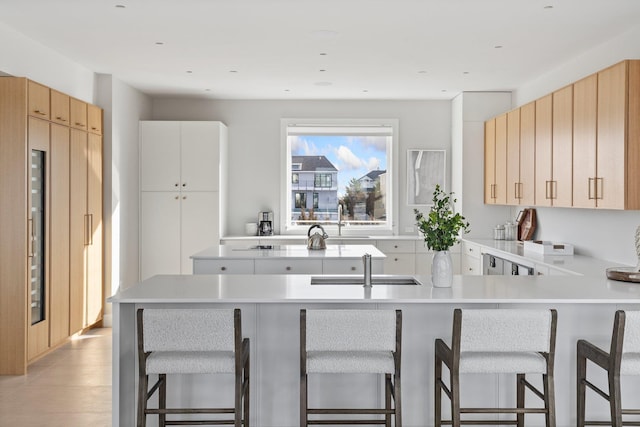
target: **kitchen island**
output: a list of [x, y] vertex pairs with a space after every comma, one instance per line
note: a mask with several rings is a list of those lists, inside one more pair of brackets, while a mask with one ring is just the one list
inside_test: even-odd
[[[374, 285], [370, 290], [356, 285], [311, 285], [311, 275], [199, 275], [195, 276], [156, 276], [122, 291], [110, 298], [113, 308], [113, 426], [134, 426], [136, 379], [135, 312], [139, 307], [241, 308], [244, 335], [251, 339], [252, 388], [251, 393], [251, 420], [253, 425], [264, 427], [292, 427], [298, 425], [299, 359], [299, 309], [321, 308], [403, 309], [403, 351], [402, 355], [403, 423], [406, 427], [433, 426], [433, 344], [436, 337], [451, 337], [453, 308], [554, 308], [558, 310], [555, 387], [557, 408], [557, 425], [561, 427], [575, 425], [575, 342], [581, 338], [607, 343], [610, 337], [615, 309], [640, 310], [640, 285], [611, 281], [602, 276], [455, 276], [452, 288], [431, 288], [429, 276], [415, 276], [422, 285]], [[337, 375], [315, 380], [310, 386], [316, 405], [339, 405], [345, 402], [356, 405], [377, 404], [382, 395], [379, 380], [367, 375]], [[501, 375], [495, 380], [481, 382], [476, 374], [462, 377], [463, 390], [462, 398], [467, 406], [514, 405], [515, 380], [511, 376]], [[170, 388], [169, 399], [182, 399], [181, 403], [198, 404], [203, 402], [188, 387], [205, 390], [205, 380], [194, 378], [173, 382], [179, 386]], [[230, 377], [225, 386], [207, 389], [206, 399], [229, 398], [232, 382]], [[588, 412], [592, 417], [606, 419], [609, 408], [594, 398]], [[640, 387], [623, 381], [623, 400], [640, 394]], [[526, 425], [544, 425], [543, 417], [529, 414]], [[321, 380], [325, 391], [320, 399], [317, 388]], [[596, 383], [604, 387], [605, 378], [596, 378]], [[150, 416], [149, 426], [156, 425]]]
[[318, 250], [307, 249], [306, 245], [269, 245], [228, 246], [222, 245], [207, 249], [192, 255], [194, 274], [363, 274], [363, 255], [367, 254], [371, 255], [372, 271], [375, 275], [383, 273], [385, 255], [372, 244], [358, 245], [327, 244], [326, 249]]

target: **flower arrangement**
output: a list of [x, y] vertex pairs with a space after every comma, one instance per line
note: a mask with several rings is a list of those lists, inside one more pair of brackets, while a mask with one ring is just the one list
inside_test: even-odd
[[469, 224], [462, 215], [453, 212], [452, 203], [456, 203], [456, 199], [450, 200], [454, 193], [447, 193], [442, 190], [439, 185], [436, 185], [433, 195], [433, 204], [426, 218], [418, 209], [413, 209], [416, 216], [417, 225], [420, 231], [424, 235], [424, 240], [429, 250], [440, 251], [446, 251], [458, 241], [458, 237], [461, 231], [465, 233], [469, 233]]

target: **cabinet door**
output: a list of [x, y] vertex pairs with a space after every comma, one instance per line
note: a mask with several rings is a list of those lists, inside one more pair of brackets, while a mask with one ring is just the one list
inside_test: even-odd
[[535, 189], [534, 185], [535, 179], [535, 101], [521, 107], [520, 112], [520, 187], [518, 191], [520, 204], [530, 206], [535, 204]]
[[28, 361], [41, 354], [49, 348], [49, 308], [50, 278], [49, 272], [50, 252], [50, 232], [48, 224], [50, 219], [49, 206], [50, 183], [47, 175], [50, 165], [50, 131], [48, 122], [34, 118], [29, 118], [28, 127], [29, 166], [27, 176], [29, 184], [29, 192], [28, 205], [30, 228], [30, 239], [29, 270], [27, 287], [29, 296], [27, 300], [28, 304], [27, 328], [28, 346]]
[[496, 118], [496, 133], [495, 156], [495, 204], [507, 204], [507, 189], [506, 187], [507, 181], [507, 119], [506, 113]]
[[180, 186], [180, 122], [163, 122], [141, 121], [140, 125], [141, 151], [140, 155], [141, 177], [141, 191], [178, 191]]
[[596, 134], [597, 112], [597, 73], [574, 83], [573, 139], [573, 207], [590, 208], [596, 207], [595, 189], [596, 167]]
[[552, 200], [551, 196], [552, 176], [552, 95], [550, 94], [535, 101], [536, 108], [535, 131], [535, 174], [536, 178], [535, 185], [535, 204], [539, 206], [552, 206]]
[[180, 264], [181, 260], [180, 253], [180, 194], [176, 192], [141, 192], [141, 210], [140, 233], [141, 237], [140, 246], [140, 261], [141, 281], [157, 274], [181, 274]]
[[220, 124], [216, 122], [199, 122], [181, 122], [181, 181], [180, 185], [183, 191], [219, 191], [220, 165], [219, 146]]
[[181, 196], [181, 263], [180, 272], [183, 274], [193, 274], [193, 269], [191, 256], [196, 253], [211, 247], [219, 245], [219, 192], [191, 192], [187, 193], [183, 192]]
[[76, 129], [70, 129], [70, 211], [69, 215], [70, 233], [70, 334], [80, 331], [85, 326], [85, 307], [86, 295], [85, 291], [87, 256], [86, 250], [89, 241], [87, 207], [87, 175], [88, 171], [87, 154], [87, 133]]
[[88, 128], [89, 132], [97, 134], [102, 135], [103, 131], [103, 120], [102, 109], [94, 105], [88, 104], [87, 107], [87, 114]]
[[484, 157], [484, 200], [485, 204], [495, 204], [495, 138], [495, 130], [496, 122], [494, 118], [485, 122], [485, 134]]
[[67, 95], [60, 92], [54, 90], [50, 90], [51, 100], [51, 121], [64, 125], [69, 126], [70, 114], [70, 97]]
[[47, 87], [32, 81], [28, 81], [28, 114], [32, 116], [46, 120], [50, 120], [50, 89]]
[[415, 274], [415, 253], [390, 253], [384, 260], [384, 274]]
[[74, 98], [70, 98], [70, 123], [71, 127], [82, 130], [87, 130], [87, 103], [80, 100]]
[[89, 134], [87, 156], [88, 167], [87, 176], [87, 202], [88, 228], [89, 238], [87, 248], [86, 297], [86, 315], [85, 326], [91, 326], [102, 319], [104, 298], [103, 291], [103, 232], [102, 209], [102, 137], [94, 134]]
[[507, 113], [507, 139], [506, 148], [507, 152], [506, 169], [507, 178], [506, 191], [507, 204], [512, 205], [516, 205], [520, 204], [520, 195], [519, 197], [520, 184], [520, 108]]
[[573, 143], [573, 86], [568, 86], [553, 93], [552, 150], [552, 202], [553, 206], [565, 207], [572, 207], [572, 165]]
[[69, 255], [70, 247], [70, 225], [69, 221], [70, 207], [70, 167], [69, 163], [70, 149], [70, 132], [67, 126], [51, 124], [51, 171], [50, 175], [52, 196], [50, 222], [51, 226], [50, 281], [50, 310], [51, 314], [50, 333], [50, 341], [52, 346], [63, 342], [69, 335], [70, 285], [69, 269], [70, 263]]
[[624, 160], [626, 155], [626, 143], [627, 73], [627, 63], [623, 62], [598, 73], [597, 129], [597, 181], [596, 190], [598, 207], [613, 209], [625, 209], [625, 177], [626, 169]]

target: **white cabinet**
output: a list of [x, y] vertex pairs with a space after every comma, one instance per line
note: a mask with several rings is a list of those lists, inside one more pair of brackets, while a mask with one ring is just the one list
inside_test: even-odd
[[222, 161], [226, 147], [226, 126], [219, 122], [140, 121], [140, 181], [141, 185], [140, 210], [140, 275], [142, 280], [156, 274], [192, 274], [192, 263], [190, 256], [204, 249], [219, 245], [221, 229], [221, 211], [223, 203], [221, 187], [223, 166]]
[[[360, 259], [324, 259], [322, 270], [323, 274], [364, 274], [364, 262]], [[378, 259], [379, 260], [372, 260], [372, 274], [384, 274], [384, 264], [382, 260]]]
[[410, 275], [415, 274], [415, 248], [413, 240], [379, 240], [376, 247], [386, 255], [384, 263], [384, 274], [406, 274]]
[[462, 248], [461, 274], [466, 275], [482, 275], [482, 259], [480, 250], [480, 246], [473, 243], [466, 241], [462, 241]]
[[316, 260], [294, 259], [290, 260], [281, 260], [277, 259], [267, 260], [256, 259], [254, 264], [255, 274], [322, 274], [322, 260], [318, 259]]

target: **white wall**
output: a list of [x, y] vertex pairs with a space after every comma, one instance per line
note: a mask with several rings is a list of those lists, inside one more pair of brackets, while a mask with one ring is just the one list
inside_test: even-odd
[[[635, 265], [637, 261], [634, 245], [634, 232], [640, 224], [640, 211], [618, 211], [586, 209], [537, 208], [538, 226], [535, 237], [539, 239], [560, 241], [574, 244], [576, 252], [619, 263]], [[569, 59], [559, 67], [520, 87], [514, 94], [514, 106], [519, 106], [549, 93], [557, 89], [625, 59], [640, 59], [640, 24], [634, 28], [613, 39], [596, 46], [578, 56]]]
[[95, 76], [94, 72], [69, 59], [33, 40], [0, 23], [0, 71], [16, 77], [25, 77], [87, 102], [95, 104]]
[[259, 210], [273, 210], [276, 218], [280, 218], [281, 145], [280, 118], [386, 118], [399, 119], [399, 140], [398, 161], [399, 169], [395, 178], [399, 180], [399, 234], [413, 234], [415, 220], [412, 207], [406, 205], [406, 151], [410, 148], [447, 149], [447, 189], [450, 185], [451, 109], [449, 101], [226, 101], [156, 98], [153, 102], [153, 120], [220, 120], [229, 127], [229, 156], [228, 205], [225, 212], [228, 226], [227, 235], [243, 235], [245, 222], [255, 221]]

